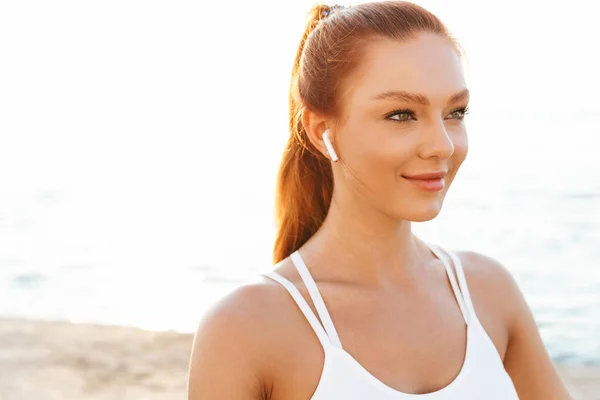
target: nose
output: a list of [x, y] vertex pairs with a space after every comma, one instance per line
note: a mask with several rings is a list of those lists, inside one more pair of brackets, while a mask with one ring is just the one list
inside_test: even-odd
[[450, 158], [454, 152], [454, 144], [442, 119], [434, 122], [421, 133], [421, 137], [419, 149], [419, 157], [423, 159], [429, 159], [433, 158], [443, 160]]

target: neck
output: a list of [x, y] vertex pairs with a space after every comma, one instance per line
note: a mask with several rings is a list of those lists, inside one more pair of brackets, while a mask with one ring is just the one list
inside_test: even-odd
[[374, 208], [340, 203], [334, 196], [326, 218], [319, 230], [303, 247], [302, 253], [308, 264], [319, 270], [320, 275], [333, 277], [337, 280], [370, 285], [387, 286], [409, 283], [417, 279], [420, 265], [425, 253], [421, 241], [412, 234], [410, 221], [399, 220]]

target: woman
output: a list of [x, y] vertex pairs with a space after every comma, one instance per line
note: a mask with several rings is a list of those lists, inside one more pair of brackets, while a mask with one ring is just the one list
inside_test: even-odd
[[265, 274], [261, 281], [241, 287], [220, 301], [204, 318], [196, 334], [189, 375], [189, 398], [194, 400], [225, 399], [315, 400], [334, 399], [478, 399], [570, 399], [545, 349], [531, 313], [517, 285], [505, 268], [490, 258], [471, 252], [455, 253], [422, 241], [411, 233], [411, 221], [428, 221], [439, 213], [447, 191], [466, 156], [468, 144], [464, 122], [469, 96], [464, 80], [459, 48], [440, 21], [425, 9], [406, 2], [380, 2], [347, 8], [314, 6], [294, 63], [290, 99], [290, 136], [279, 172], [277, 195], [278, 232], [274, 251], [275, 271]]

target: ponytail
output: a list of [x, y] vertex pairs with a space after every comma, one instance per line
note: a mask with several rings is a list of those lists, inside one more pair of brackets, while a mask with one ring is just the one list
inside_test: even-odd
[[304, 107], [299, 98], [299, 88], [300, 62], [305, 44], [308, 37], [323, 17], [331, 13], [331, 7], [324, 5], [315, 5], [309, 12], [305, 29], [297, 51], [293, 66], [289, 100], [289, 124], [290, 136], [287, 142], [277, 177], [275, 208], [276, 226], [277, 230], [273, 255], [273, 262], [277, 263], [287, 257], [302, 246], [316, 232], [323, 222], [330, 205], [333, 189], [333, 176], [330, 161], [321, 154], [311, 143], [302, 123], [302, 115]]

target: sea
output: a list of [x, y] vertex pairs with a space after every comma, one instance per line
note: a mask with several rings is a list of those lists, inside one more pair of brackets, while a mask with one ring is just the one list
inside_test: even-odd
[[[0, 199], [0, 316], [137, 326], [145, 329], [193, 332], [204, 312], [230, 291], [271, 267], [270, 254], [274, 233], [272, 211], [273, 186], [281, 142], [268, 148], [258, 147], [252, 153], [240, 151], [240, 161], [227, 171], [207, 168], [189, 171], [185, 162], [170, 167], [172, 174], [158, 179], [160, 169], [148, 158], [143, 168], [88, 174], [80, 180], [73, 178], [27, 190], [4, 191]], [[553, 359], [563, 362], [600, 363], [600, 170], [597, 153], [600, 124], [596, 118], [557, 122], [541, 115], [511, 119], [476, 118], [469, 121], [470, 152], [448, 194], [442, 212], [434, 220], [413, 225], [416, 233], [422, 238], [458, 250], [473, 250], [495, 257], [511, 271], [531, 307], [543, 339]], [[264, 163], [245, 164], [261, 151], [275, 154]], [[190, 179], [176, 178], [185, 168]], [[115, 179], [101, 179], [108, 174]]]

